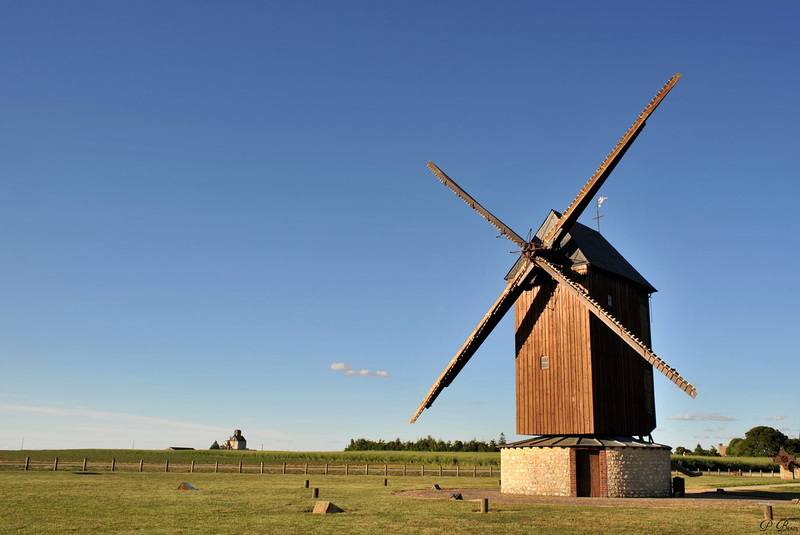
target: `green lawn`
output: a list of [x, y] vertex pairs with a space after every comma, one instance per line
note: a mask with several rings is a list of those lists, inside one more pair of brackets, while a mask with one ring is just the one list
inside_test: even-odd
[[[321, 476], [241, 474], [131, 472], [23, 471], [18, 469], [0, 472], [0, 533], [308, 533], [630, 533], [738, 533], [757, 532], [762, 513], [757, 508], [734, 506], [725, 510], [694, 507], [643, 508], [525, 505], [490, 503], [490, 514], [479, 515], [477, 502], [419, 499], [393, 495], [394, 490], [429, 488], [436, 482], [445, 487], [485, 487], [493, 483], [486, 478], [390, 477], [386, 488], [383, 476]], [[320, 499], [331, 501], [346, 510], [346, 515], [310, 515], [315, 501], [303, 484], [306, 479], [320, 489]], [[776, 505], [775, 518], [790, 518], [789, 527], [800, 527], [800, 506]], [[785, 486], [785, 493], [771, 495], [785, 500], [793, 491], [800, 495], [800, 487]], [[200, 490], [193, 492], [175, 490], [185, 480]]]

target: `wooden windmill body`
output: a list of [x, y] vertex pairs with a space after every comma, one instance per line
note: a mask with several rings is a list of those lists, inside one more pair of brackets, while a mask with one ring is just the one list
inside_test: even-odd
[[[601, 435], [648, 436], [656, 426], [652, 366], [588, 311], [575, 296], [553, 280], [542, 277], [541, 281], [524, 290], [515, 303], [515, 325], [517, 413], [517, 435]], [[591, 296], [649, 347], [650, 343], [649, 295], [656, 290], [596, 231], [576, 223], [557, 247], [563, 254], [559, 262], [565, 272]], [[552, 211], [540, 230], [540, 235], [557, 220], [558, 215]], [[520, 260], [506, 276], [511, 279], [522, 266]]]
[[653, 368], [659, 371], [693, 398], [696, 389], [650, 350], [649, 295], [656, 290], [598, 233], [578, 223], [577, 219], [598, 192], [603, 183], [644, 127], [645, 122], [681, 77], [675, 74], [655, 96], [563, 213], [551, 212], [535, 236], [526, 241], [482, 206], [432, 162], [427, 165], [441, 181], [521, 249], [519, 258], [506, 277], [506, 288], [433, 385], [412, 418], [412, 424], [452, 381], [507, 312], [515, 308], [516, 345], [517, 434], [528, 435], [595, 436], [648, 436], [656, 426], [653, 389]]

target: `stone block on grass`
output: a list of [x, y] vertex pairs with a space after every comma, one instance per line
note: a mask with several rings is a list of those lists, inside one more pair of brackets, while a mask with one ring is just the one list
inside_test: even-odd
[[327, 501], [317, 501], [315, 505], [313, 510], [313, 514], [325, 514], [342, 513], [345, 511], [340, 508], [331, 502]]

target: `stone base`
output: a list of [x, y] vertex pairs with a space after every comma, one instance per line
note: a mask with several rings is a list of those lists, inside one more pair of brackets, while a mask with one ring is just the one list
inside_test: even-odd
[[557, 436], [544, 436], [501, 446], [501, 489], [502, 493], [555, 496], [640, 497], [667, 497], [671, 495], [670, 447], [627, 437]]
[[780, 466], [780, 475], [781, 479], [800, 479], [800, 467], [792, 463], [789, 470], [786, 469], [782, 466]]

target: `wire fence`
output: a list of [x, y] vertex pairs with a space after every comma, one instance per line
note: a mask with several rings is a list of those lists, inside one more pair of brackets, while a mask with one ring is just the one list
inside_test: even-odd
[[[500, 469], [494, 466], [486, 466], [442, 465], [370, 463], [357, 464], [347, 463], [261, 463], [256, 464], [240, 462], [236, 463], [224, 462], [171, 462], [167, 460], [160, 462], [119, 462], [113, 458], [108, 461], [89, 461], [85, 457], [82, 461], [62, 460], [56, 457], [52, 460], [32, 460], [27, 456], [24, 460], [10, 460], [0, 461], [0, 469], [6, 470], [43, 471], [57, 471], [61, 470], [82, 472], [95, 471], [107, 471], [197, 473], [223, 473], [333, 475], [431, 476], [472, 477], [496, 477], [500, 475]], [[780, 477], [780, 472], [768, 470], [725, 470], [718, 469], [697, 471], [704, 475], [716, 475], [760, 477]], [[678, 471], [673, 470], [673, 475], [680, 475]]]

